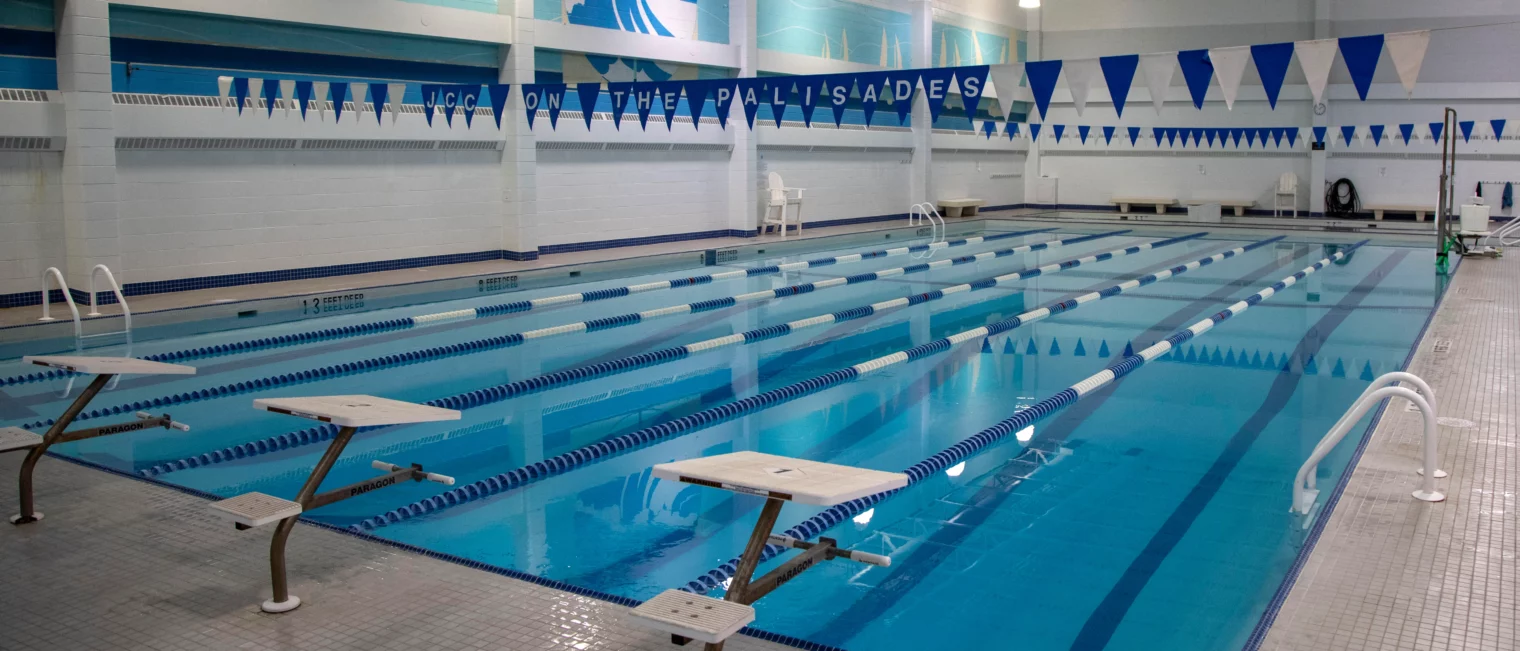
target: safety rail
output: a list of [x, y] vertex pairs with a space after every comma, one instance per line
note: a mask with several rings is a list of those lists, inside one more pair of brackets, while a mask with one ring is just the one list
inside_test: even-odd
[[98, 295], [96, 289], [96, 277], [103, 272], [122, 312], [124, 323], [124, 330], [118, 332], [104, 333], [90, 336], [94, 337], [126, 333], [130, 333], [132, 328], [131, 321], [131, 314], [128, 304], [114, 275], [105, 264], [97, 264], [91, 270], [89, 287], [90, 291], [90, 311], [87, 315], [92, 317], [101, 315], [98, 309]]
[[[1404, 372], [1394, 372], [1383, 375], [1372, 382], [1318, 444], [1298, 471], [1294, 481], [1292, 512], [1307, 516], [1313, 508], [1319, 493], [1315, 483], [1317, 466], [1338, 444], [1356, 423], [1374, 406], [1389, 398], [1402, 397], [1414, 404], [1421, 413], [1424, 422], [1423, 443], [1423, 466], [1416, 471], [1423, 477], [1420, 489], [1413, 492], [1414, 498], [1429, 502], [1439, 502], [1445, 499], [1444, 494], [1436, 490], [1434, 479], [1448, 476], [1444, 471], [1425, 472], [1426, 468], [1437, 468], [1437, 415], [1435, 394], [1429, 385], [1417, 376]], [[1415, 390], [1398, 386], [1401, 381], [1415, 386]]]
[[[914, 227], [925, 220], [931, 225], [931, 243], [939, 243], [947, 234], [946, 223], [932, 204], [925, 202], [910, 206], [909, 217], [909, 225]], [[937, 253], [937, 249], [931, 248], [911, 255], [915, 259], [924, 259], [931, 258]]]
[[41, 299], [43, 315], [39, 320], [44, 322], [56, 320], [50, 313], [49, 286], [48, 277], [56, 279], [59, 288], [71, 312], [73, 321], [76, 340], [80, 338], [82, 333], [81, 321], [77, 306], [72, 297], [63, 275], [57, 267], [49, 267], [43, 273], [41, 280]]

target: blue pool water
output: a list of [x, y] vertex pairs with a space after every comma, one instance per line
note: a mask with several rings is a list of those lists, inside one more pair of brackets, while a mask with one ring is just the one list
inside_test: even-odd
[[[1288, 513], [1291, 480], [1300, 462], [1372, 377], [1401, 367], [1441, 288], [1429, 250], [1373, 241], [1337, 263], [1062, 411], [825, 533], [843, 545], [892, 556], [890, 569], [835, 562], [809, 572], [758, 604], [757, 628], [851, 649], [981, 648], [1062, 649], [1235, 649], [1256, 623], [1301, 545], [1304, 521]], [[584, 463], [526, 486], [371, 529], [378, 536], [639, 600], [687, 583], [738, 554], [759, 512], [760, 499], [653, 479], [652, 464], [747, 449], [897, 472], [1114, 363], [1131, 343], [1137, 351], [1354, 242], [1346, 236], [1298, 234], [1196, 270], [746, 415], [690, 429], [659, 442]], [[250, 409], [254, 397], [365, 393], [412, 401], [431, 400], [1122, 248], [1198, 231], [1150, 227], [1058, 248], [489, 350], [457, 352], [442, 359], [197, 399], [195, 391], [432, 347], [1051, 240], [1117, 230], [1061, 228], [1056, 231], [947, 249], [923, 260], [902, 256], [726, 281], [501, 316], [197, 359], [195, 378], [127, 378], [95, 400], [95, 408], [188, 395], [167, 411], [196, 427], [189, 435], [154, 431], [59, 446], [64, 453], [123, 470], [158, 472], [157, 479], [226, 496], [254, 490], [290, 497], [325, 445], [305, 444], [178, 470], [174, 461], [307, 428], [310, 423]], [[1231, 230], [1146, 251], [753, 343], [723, 348], [465, 409], [462, 420], [360, 433], [328, 479], [330, 487], [372, 476], [370, 459], [420, 464], [467, 484], [597, 443], [1272, 236]], [[134, 355], [198, 348], [308, 330], [722, 271], [734, 266], [701, 269], [138, 344]], [[370, 493], [308, 514], [321, 522], [350, 527], [445, 491], [437, 484], [412, 484]], [[62, 411], [66, 380], [49, 380], [0, 388], [0, 424], [29, 424]], [[1322, 487], [1340, 479], [1354, 441], [1320, 466]], [[789, 504], [777, 529], [813, 516], [818, 510]], [[0, 378], [30, 372], [13, 360], [0, 363]]]

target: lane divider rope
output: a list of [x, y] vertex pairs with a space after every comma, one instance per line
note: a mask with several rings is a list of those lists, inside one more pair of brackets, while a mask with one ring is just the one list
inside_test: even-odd
[[487, 497], [549, 477], [625, 451], [666, 440], [798, 399], [879, 371], [885, 368], [948, 350], [959, 343], [1008, 331], [1078, 307], [1085, 303], [1115, 296], [1131, 289], [1155, 283], [1281, 240], [1283, 235], [1233, 249], [1039, 308], [1020, 315], [792, 384], [593, 444], [456, 488], [361, 521], [349, 528], [356, 530], [371, 530]]
[[[1239, 314], [1329, 265], [1345, 258], [1369, 240], [1363, 240], [1269, 286], [1213, 315], [1175, 333], [1040, 402], [1020, 410], [1010, 417], [904, 470], [910, 487], [989, 448], [1012, 434], [1077, 401], [1094, 391], [1113, 382], [1189, 340], [1205, 333], [1220, 323]], [[864, 497], [831, 507], [787, 530], [783, 535], [802, 540], [808, 540], [835, 526], [852, 518], [906, 488], [905, 487]], [[719, 587], [736, 573], [738, 559], [734, 558], [681, 587], [685, 591], [702, 594]], [[784, 550], [768, 544], [761, 560], [768, 560]]]
[[[141, 356], [145, 360], [175, 363], [329, 340], [335, 340], [457, 321], [530, 311], [543, 306], [590, 302], [654, 291], [706, 284], [716, 281], [768, 275], [816, 267], [857, 263], [861, 261], [995, 241], [1058, 230], [1052, 227], [880, 250], [683, 278], [458, 310], [269, 337]], [[0, 387], [57, 379], [75, 375], [71, 371], [52, 370], [36, 373], [0, 378]]]

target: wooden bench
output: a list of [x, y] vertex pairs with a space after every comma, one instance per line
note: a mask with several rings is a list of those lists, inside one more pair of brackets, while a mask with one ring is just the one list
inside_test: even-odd
[[1149, 205], [1154, 206], [1156, 214], [1165, 214], [1167, 207], [1174, 206], [1179, 202], [1174, 198], [1144, 197], [1115, 197], [1108, 202], [1111, 204], [1116, 205], [1121, 213], [1129, 213], [1131, 205]]
[[1367, 209], [1373, 212], [1375, 220], [1383, 220], [1385, 212], [1402, 212], [1413, 213], [1416, 217], [1416, 222], [1424, 222], [1426, 214], [1434, 214], [1435, 208], [1427, 205], [1391, 204], [1366, 205]]
[[1191, 206], [1209, 204], [1219, 204], [1220, 206], [1233, 209], [1235, 217], [1243, 217], [1247, 209], [1256, 207], [1256, 202], [1252, 200], [1209, 199], [1190, 199], [1185, 204]]
[[945, 199], [937, 202], [943, 216], [947, 218], [977, 216], [979, 208], [986, 205], [986, 201], [972, 198]]

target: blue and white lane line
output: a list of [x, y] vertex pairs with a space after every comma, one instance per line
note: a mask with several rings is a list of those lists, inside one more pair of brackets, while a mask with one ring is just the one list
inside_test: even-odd
[[599, 442], [472, 483], [364, 520], [350, 528], [356, 530], [374, 529], [517, 488], [544, 478], [560, 474], [605, 457], [682, 435], [794, 400], [881, 370], [887, 367], [947, 350], [958, 343], [1010, 330], [1077, 307], [1084, 303], [1111, 297], [1137, 287], [1149, 285], [1284, 239], [1278, 236], [1223, 252], [1047, 306], [985, 326], [749, 397], [705, 410], [661, 424]]
[[[832, 507], [787, 530], [783, 535], [803, 540], [808, 540], [870, 508], [885, 499], [987, 449], [1010, 435], [1079, 400], [1084, 396], [1128, 374], [1148, 362], [1159, 358], [1183, 343], [1205, 333], [1224, 321], [1237, 315], [1329, 265], [1346, 258], [1369, 240], [1363, 240], [1271, 285], [1209, 317], [1198, 322], [1035, 404], [1020, 410], [1012, 416], [904, 470], [908, 477], [908, 486], [857, 499]], [[719, 587], [735, 573], [739, 559], [735, 558], [683, 586], [682, 590], [702, 594]], [[768, 560], [781, 552], [784, 548], [768, 545], [761, 560]]]
[[[908, 246], [774, 265], [590, 291], [424, 315], [371, 322], [312, 331], [141, 356], [145, 360], [174, 363], [328, 340], [333, 340], [526, 311], [549, 306], [591, 302], [655, 291], [707, 284], [717, 281], [776, 274], [817, 267], [857, 263], [863, 261], [1001, 240], [1054, 231], [1055, 227], [1010, 232], [921, 245]], [[70, 371], [52, 370], [0, 379], [0, 387], [57, 379], [74, 375]]]
[[[834, 287], [861, 283], [1036, 251], [1058, 248], [1131, 232], [1121, 230], [1015, 247], [905, 267], [901, 267], [686, 304], [555, 326], [418, 350], [400, 352], [363, 360], [270, 376], [94, 410], [80, 414], [76, 420], [84, 420], [155, 407], [168, 406], [265, 390], [311, 381], [379, 371], [394, 367], [434, 361], [452, 356], [472, 354], [522, 345], [528, 341], [563, 335], [596, 332], [632, 325], [662, 317], [700, 313], [726, 308], [742, 303], [792, 297]], [[22, 425], [23, 429], [51, 426], [55, 419], [44, 419]]]
[[[1087, 263], [1107, 260], [1202, 237], [1208, 233], [1199, 233], [1142, 244], [995, 277], [767, 327], [543, 375], [485, 389], [427, 401], [427, 405], [455, 409], [469, 409], [585, 381], [685, 359], [690, 355], [741, 344], [746, 345], [774, 339], [800, 330], [867, 317], [877, 313], [936, 300], [948, 295], [982, 289], [1080, 266]], [[154, 476], [321, 442], [336, 434], [337, 426], [321, 425], [158, 464], [139, 471], [142, 476]], [[518, 345], [529, 337], [524, 333], [418, 352], [422, 357], [403, 359], [395, 364], [414, 363], [448, 355]], [[624, 316], [544, 329], [545, 335], [593, 331], [637, 323], [637, 319]], [[281, 375], [280, 384], [258, 386], [246, 389], [231, 385], [215, 388], [205, 399], [284, 385]], [[1061, 245], [1059, 241], [1024, 246], [1006, 251], [1034, 250]], [[333, 375], [324, 375], [330, 367], [322, 367], [315, 379], [325, 379], [348, 371], [342, 367]], [[1094, 239], [1108, 235], [1094, 235], [1067, 241]], [[133, 404], [111, 409], [140, 409]], [[587, 329], [586, 323], [608, 323]], [[979, 256], [964, 256], [965, 261], [974, 261]], [[1006, 255], [1000, 251], [978, 255]], [[291, 382], [314, 379], [302, 376]], [[946, 259], [932, 264], [956, 262]]]

